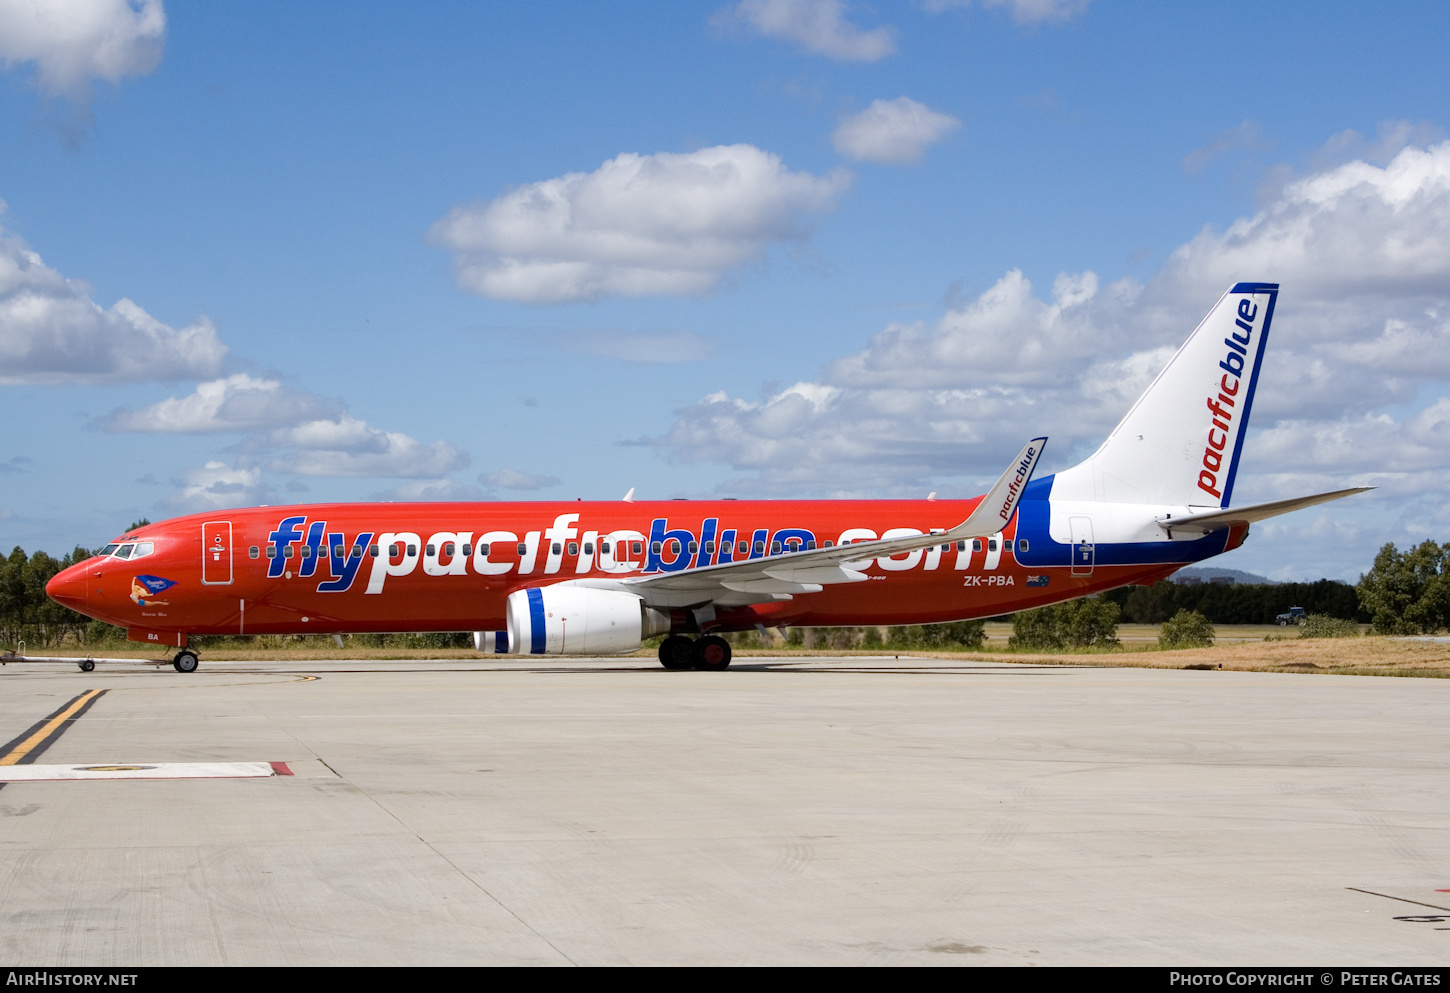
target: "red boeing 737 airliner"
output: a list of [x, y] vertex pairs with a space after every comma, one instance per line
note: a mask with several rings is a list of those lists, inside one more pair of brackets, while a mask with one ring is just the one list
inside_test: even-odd
[[666, 634], [658, 655], [667, 668], [725, 669], [730, 646], [719, 634], [759, 627], [923, 624], [994, 616], [1132, 584], [1150, 584], [1184, 566], [1240, 546], [1253, 522], [1363, 490], [1358, 488], [1229, 509], [1278, 289], [1277, 284], [1241, 283], [1228, 290], [1095, 454], [1070, 470], [1033, 480], [1047, 439], [1032, 439], [986, 496], [964, 501], [737, 501], [331, 504], [221, 511], [144, 525], [56, 576], [46, 590], [58, 603], [126, 629], [131, 640], [175, 647], [174, 666], [185, 673], [198, 666], [189, 635], [473, 631], [478, 650], [533, 654], [599, 655], [635, 651], [646, 637]]

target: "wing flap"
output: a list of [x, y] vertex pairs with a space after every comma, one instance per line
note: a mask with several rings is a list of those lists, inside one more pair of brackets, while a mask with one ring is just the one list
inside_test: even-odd
[[770, 594], [785, 593], [791, 594], [820, 592], [824, 587], [818, 583], [801, 583], [772, 578], [739, 580], [726, 579], [719, 584], [726, 589], [744, 593], [766, 593]]
[[767, 577], [788, 582], [826, 584], [864, 582], [870, 578], [862, 572], [836, 565], [819, 565], [803, 564], [769, 568], [764, 571]]

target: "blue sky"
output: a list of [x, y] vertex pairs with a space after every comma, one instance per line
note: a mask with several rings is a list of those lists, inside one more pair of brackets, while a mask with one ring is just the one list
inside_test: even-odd
[[[0, 418], [0, 546], [98, 545], [134, 519], [226, 506], [323, 500], [684, 496], [972, 496], [1033, 433], [1051, 434], [1048, 471], [1088, 453], [1229, 281], [1268, 278], [1285, 286], [1237, 499], [1267, 499], [1368, 482], [1377, 493], [1265, 524], [1223, 564], [1283, 578], [1357, 577], [1380, 544], [1442, 538], [1450, 424], [1450, 152], [1445, 5], [1364, 6], [1062, 2], [858, 4], [811, 0], [649, 4], [203, 4], [78, 0], [41, 6], [0, 0]], [[591, 231], [558, 230], [544, 202], [593, 218]]]

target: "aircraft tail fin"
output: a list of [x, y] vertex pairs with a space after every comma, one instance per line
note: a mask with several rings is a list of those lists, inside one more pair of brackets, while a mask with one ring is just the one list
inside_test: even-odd
[[1071, 499], [1223, 508], [1229, 506], [1278, 292], [1278, 284], [1242, 282], [1225, 293], [1098, 450], [1083, 463], [1056, 476], [1052, 495]]

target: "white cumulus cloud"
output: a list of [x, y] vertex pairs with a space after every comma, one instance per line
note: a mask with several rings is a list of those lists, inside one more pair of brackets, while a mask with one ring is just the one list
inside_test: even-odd
[[0, 58], [8, 68], [26, 64], [34, 65], [34, 82], [42, 92], [65, 97], [80, 105], [87, 104], [93, 79], [115, 83], [126, 77], [150, 73], [161, 60], [167, 21], [161, 0], [0, 0]]
[[129, 299], [122, 299], [107, 310], [93, 301], [84, 283], [67, 278], [47, 265], [19, 239], [0, 231], [0, 384], [97, 383], [208, 377], [217, 373], [227, 352], [211, 322], [204, 317], [179, 330], [161, 323]]
[[843, 120], [832, 135], [833, 146], [842, 154], [852, 159], [893, 164], [909, 164], [919, 162], [927, 148], [961, 126], [956, 118], [930, 109], [923, 104], [903, 96], [891, 101], [877, 99], [864, 110]]
[[1032, 24], [1048, 22], [1064, 22], [1085, 13], [1091, 0], [982, 0], [983, 6], [989, 8], [1005, 6], [1009, 8], [1014, 20], [1020, 24]]
[[930, 325], [892, 325], [873, 337], [864, 350], [829, 363], [819, 380], [798, 383], [759, 403], [715, 393], [681, 412], [665, 443], [678, 460], [722, 462], [754, 475], [731, 484], [755, 493], [783, 495], [804, 491], [843, 495], [916, 493], [936, 474], [959, 475], [1010, 456], [1027, 432], [1049, 433], [1058, 445], [1107, 432], [1172, 352], [1156, 345], [1124, 357], [1105, 358], [1130, 345], [1128, 336], [1114, 328], [1117, 316], [1133, 306], [1141, 289], [1123, 282], [1100, 291], [1093, 273], [1059, 276], [1051, 300], [1038, 299], [1026, 277], [1014, 269], [984, 294]]
[[[1092, 272], [1059, 275], [1049, 294], [1040, 294], [1023, 274], [1012, 269], [988, 290], [928, 323], [889, 325], [857, 351], [828, 362], [817, 376], [755, 402], [717, 392], [682, 410], [660, 445], [674, 461], [723, 463], [737, 472], [725, 489], [764, 495], [918, 495], [931, 488], [968, 495], [992, 478], [1021, 442], [1037, 432], [1050, 436], [1047, 470], [1069, 466], [1097, 446], [1225, 288], [1241, 280], [1280, 282], [1281, 288], [1236, 499], [1245, 502], [1360, 484], [1382, 486], [1373, 499], [1256, 527], [1260, 545], [1274, 548], [1279, 578], [1297, 578], [1298, 563], [1338, 556], [1350, 578], [1390, 530], [1407, 536], [1450, 523], [1438, 502], [1450, 480], [1450, 143], [1405, 147], [1381, 166], [1358, 160], [1319, 170], [1289, 183], [1262, 211], [1218, 231], [1207, 227], [1172, 254], [1162, 270], [1144, 284], [1128, 278], [1104, 284]], [[1312, 528], [1337, 535], [1332, 553]]]
[[741, 0], [741, 2], [722, 9], [712, 17], [712, 24], [719, 29], [741, 26], [764, 36], [794, 42], [809, 52], [844, 61], [877, 61], [896, 52], [896, 31], [887, 25], [864, 31], [847, 20], [845, 5], [839, 0]]
[[447, 442], [424, 444], [403, 433], [378, 430], [355, 418], [345, 416], [335, 419], [314, 420], [273, 432], [270, 438], [273, 445], [289, 450], [269, 463], [269, 469], [299, 475], [325, 477], [439, 477], [468, 464], [469, 456]]
[[[985, 8], [1007, 7], [1016, 23], [1027, 25], [1053, 22], [1060, 23], [1065, 22], [1086, 12], [1092, 0], [981, 0], [981, 5]], [[930, 12], [940, 12], [951, 9], [969, 7], [973, 0], [924, 0], [923, 6]]]
[[1222, 233], [1207, 229], [1173, 254], [1164, 275], [1184, 288], [1202, 288], [1224, 282], [1230, 272], [1273, 270], [1282, 281], [1293, 284], [1301, 299], [1329, 300], [1450, 293], [1450, 141], [1427, 147], [1406, 147], [1383, 167], [1358, 160], [1291, 182], [1268, 208], [1253, 217], [1238, 220]]
[[181, 489], [168, 502], [179, 510], [196, 511], [250, 506], [271, 500], [271, 491], [262, 482], [260, 469], [254, 468], [239, 468], [220, 461], [213, 460], [205, 463], [204, 467], [187, 471], [177, 482]]
[[787, 170], [777, 156], [746, 144], [707, 148], [691, 153], [621, 154], [591, 173], [575, 173], [519, 187], [493, 200], [457, 207], [431, 227], [431, 240], [454, 253], [456, 279], [461, 287], [491, 298], [541, 304], [656, 295], [698, 295], [712, 290], [722, 275], [759, 256], [770, 244], [806, 238], [817, 216], [833, 209], [852, 178], [843, 169], [821, 177]]
[[478, 487], [451, 479], [450, 478], [411, 480], [385, 491], [374, 494], [372, 499], [393, 502], [426, 502], [477, 501], [489, 499], [489, 495]]
[[96, 423], [107, 432], [197, 433], [234, 432], [273, 428], [337, 414], [341, 408], [341, 403], [286, 389], [280, 380], [254, 377], [243, 373], [199, 384], [193, 393], [183, 397], [171, 397], [139, 410], [118, 410]]
[[[168, 398], [139, 410], [120, 409], [94, 422], [94, 426], [109, 432], [179, 433], [194, 434], [235, 433], [244, 435], [238, 447], [245, 459], [238, 467], [226, 466], [228, 472], [256, 474], [264, 461], [267, 471], [296, 476], [434, 479], [435, 489], [446, 474], [469, 465], [469, 455], [447, 442], [422, 443], [404, 433], [380, 430], [348, 414], [344, 403], [287, 388], [280, 380], [240, 374], [199, 384], [190, 395]], [[190, 491], [184, 491], [183, 499], [195, 502]], [[261, 476], [248, 475], [257, 486]]]

